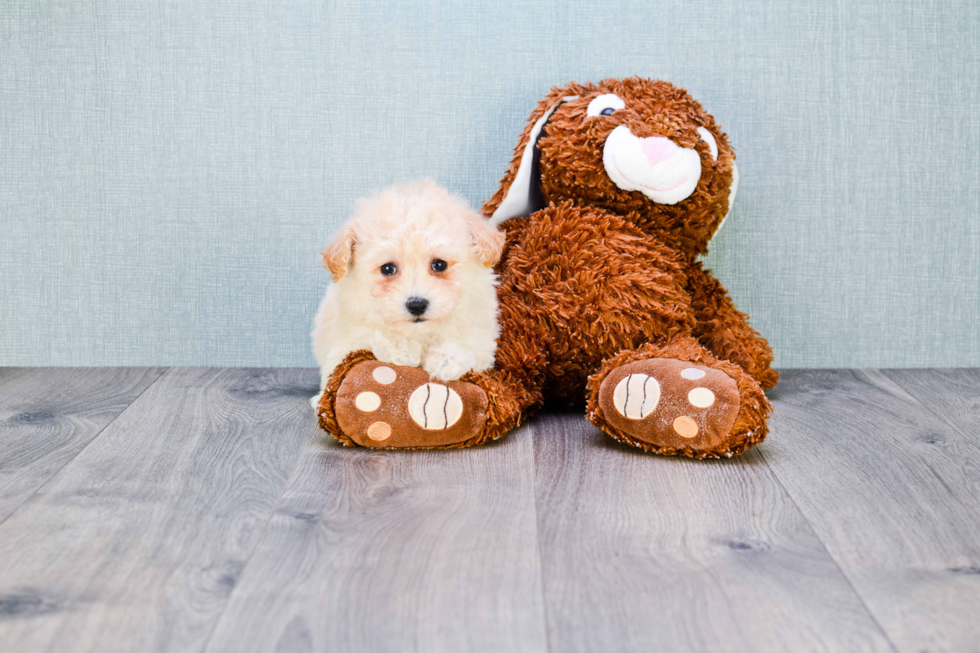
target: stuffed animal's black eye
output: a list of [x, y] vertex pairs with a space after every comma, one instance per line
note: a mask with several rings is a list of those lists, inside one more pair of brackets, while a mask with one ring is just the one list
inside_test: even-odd
[[592, 99], [588, 105], [586, 113], [588, 117], [608, 116], [620, 109], [626, 108], [623, 100], [615, 94], [607, 93], [598, 96]]
[[445, 271], [448, 266], [447, 262], [441, 259], [434, 259], [431, 263], [431, 269], [435, 272], [440, 273]]
[[391, 276], [395, 274], [397, 270], [395, 264], [389, 262], [384, 264], [380, 268], [380, 272], [385, 276]]

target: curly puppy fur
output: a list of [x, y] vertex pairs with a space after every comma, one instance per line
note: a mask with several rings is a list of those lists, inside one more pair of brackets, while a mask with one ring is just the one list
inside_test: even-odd
[[483, 371], [493, 365], [497, 335], [495, 277], [492, 268], [499, 258], [504, 236], [485, 221], [462, 200], [429, 180], [393, 187], [358, 202], [353, 216], [324, 252], [324, 265], [330, 270], [334, 282], [324, 296], [316, 316], [311, 337], [321, 372], [321, 391], [331, 373], [352, 350], [369, 349], [382, 362], [422, 368], [440, 381], [456, 380], [469, 370]]

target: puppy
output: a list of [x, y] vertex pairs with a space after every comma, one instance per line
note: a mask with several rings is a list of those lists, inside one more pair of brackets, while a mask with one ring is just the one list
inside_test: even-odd
[[353, 350], [368, 349], [380, 361], [396, 365], [421, 367], [438, 381], [455, 380], [470, 370], [481, 371], [493, 366], [498, 333], [495, 265], [500, 257], [505, 237], [460, 199], [428, 180], [417, 183], [394, 187], [357, 202], [353, 216], [323, 253], [323, 262], [334, 280], [320, 303], [311, 334], [314, 352], [321, 371], [320, 394], [310, 400], [315, 408], [333, 370]]

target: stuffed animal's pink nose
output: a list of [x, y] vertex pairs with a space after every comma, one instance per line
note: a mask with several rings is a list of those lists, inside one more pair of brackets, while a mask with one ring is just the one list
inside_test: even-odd
[[642, 140], [642, 149], [650, 164], [655, 165], [660, 162], [667, 160], [673, 157], [679, 149], [677, 145], [667, 138], [661, 137], [649, 137]]

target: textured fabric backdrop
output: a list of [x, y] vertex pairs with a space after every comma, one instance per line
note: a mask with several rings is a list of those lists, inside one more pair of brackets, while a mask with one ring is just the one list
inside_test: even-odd
[[656, 3], [566, 0], [444, 4], [417, 0], [383, 3], [341, 2], [20, 2], [5, 0], [0, 12], [0, 365], [313, 365], [306, 334], [327, 278], [317, 255], [358, 196], [387, 184], [429, 175], [479, 204], [494, 191], [530, 109], [552, 84], [634, 74], [666, 79], [687, 87], [718, 119], [737, 149], [741, 184], [734, 214], [715, 241], [708, 262], [774, 347], [778, 366], [980, 366], [980, 12], [975, 0], [808, 3], [725, 0]]

